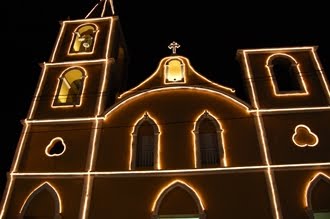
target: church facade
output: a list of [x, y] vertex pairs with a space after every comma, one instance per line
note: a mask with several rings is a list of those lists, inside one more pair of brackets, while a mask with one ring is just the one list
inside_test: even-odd
[[41, 219], [110, 218], [131, 219], [217, 219], [222, 218], [239, 219], [243, 218], [278, 219], [330, 219], [330, 140], [328, 127], [330, 115], [330, 86], [317, 55], [317, 46], [237, 50], [237, 58], [242, 68], [249, 98], [247, 102], [237, 97], [234, 89], [214, 83], [195, 70], [187, 58], [176, 53], [179, 44], [173, 42], [169, 47], [173, 53], [160, 61], [155, 72], [134, 88], [126, 89], [125, 84], [127, 77], [127, 53], [118, 15], [114, 15], [112, 1], [102, 0], [84, 19], [63, 21], [49, 61], [43, 64], [38, 85], [19, 140], [1, 203], [0, 219], [30, 218]]

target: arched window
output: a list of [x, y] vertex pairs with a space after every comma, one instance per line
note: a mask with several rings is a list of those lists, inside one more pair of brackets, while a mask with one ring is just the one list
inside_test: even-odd
[[306, 94], [307, 92], [306, 86], [302, 77], [301, 70], [300, 72], [299, 64], [293, 57], [286, 54], [275, 54], [270, 56], [267, 60], [266, 66], [270, 74], [271, 79], [274, 92], [278, 95], [289, 94]]
[[73, 38], [70, 49], [69, 53], [77, 53], [92, 52], [94, 47], [97, 30], [97, 27], [93, 24], [84, 24], [86, 25], [79, 26], [73, 33]]
[[137, 122], [134, 128], [132, 135], [133, 140], [132, 143], [132, 149], [133, 153], [131, 153], [133, 157], [131, 159], [131, 166], [130, 164], [131, 169], [160, 169], [159, 163], [158, 150], [159, 150], [158, 146], [159, 136], [160, 132], [156, 124], [150, 117], [147, 113]]
[[165, 83], [184, 83], [185, 81], [185, 75], [184, 70], [185, 72], [185, 67], [182, 61], [183, 60], [181, 60], [177, 58], [172, 58], [174, 59], [171, 59], [165, 63]]
[[60, 219], [61, 217], [60, 213], [62, 212], [61, 205], [61, 201], [59, 196], [57, 192], [52, 185], [47, 182], [38, 187], [32, 191], [26, 199], [21, 208], [19, 218], [22, 219], [36, 218], [55, 219]]
[[311, 219], [326, 219], [330, 218], [330, 177], [322, 173], [319, 173], [312, 181], [309, 185], [307, 192], [307, 209]]
[[158, 195], [155, 200], [153, 204], [152, 211], [152, 219], [204, 219], [205, 217], [204, 207], [201, 198], [197, 192], [191, 186], [186, 183], [178, 180], [172, 182], [163, 188]]
[[215, 118], [209, 113], [206, 110], [198, 119], [196, 123], [194, 132], [195, 136], [196, 153], [197, 163], [197, 167], [217, 167], [221, 165], [226, 166], [226, 162], [225, 160], [223, 146], [224, 148], [223, 141], [222, 130], [216, 118]]
[[86, 76], [86, 74], [84, 70], [80, 68], [76, 67], [67, 70], [60, 76], [54, 101], [54, 106], [80, 106], [81, 104], [81, 97], [83, 89]]

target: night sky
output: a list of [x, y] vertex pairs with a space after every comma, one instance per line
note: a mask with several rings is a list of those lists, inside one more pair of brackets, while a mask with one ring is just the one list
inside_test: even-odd
[[[133, 87], [152, 74], [163, 57], [172, 54], [167, 47], [174, 40], [181, 45], [177, 53], [190, 59], [191, 64], [199, 73], [213, 81], [237, 89], [237, 95], [244, 98], [242, 74], [239, 65], [235, 58], [237, 49], [273, 47], [308, 46], [319, 46], [318, 53], [325, 71], [330, 79], [330, 48], [329, 13], [321, 10], [328, 7], [315, 3], [301, 4], [292, 6], [276, 1], [265, 1], [263, 5], [252, 4], [249, 0], [243, 4], [237, 1], [228, 2], [209, 0], [200, 1], [174, 0], [148, 0], [144, 1], [130, 0], [114, 0], [116, 12], [120, 19], [125, 37], [130, 58], [128, 81], [128, 87]], [[83, 18], [99, 0], [18, 1], [12, 1], [5, 11], [6, 18], [6, 39], [2, 42], [7, 50], [3, 64], [6, 70], [1, 70], [2, 84], [7, 86], [1, 88], [4, 95], [2, 99], [3, 114], [5, 123], [0, 148], [0, 194], [2, 194], [6, 180], [6, 174], [9, 170], [20, 135], [22, 127], [20, 120], [25, 119], [32, 99], [41, 70], [39, 63], [48, 61], [60, 28], [60, 21]]]

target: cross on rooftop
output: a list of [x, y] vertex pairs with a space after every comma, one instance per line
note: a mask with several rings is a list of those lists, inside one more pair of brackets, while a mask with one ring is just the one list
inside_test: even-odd
[[177, 42], [173, 41], [168, 47], [170, 49], [171, 49], [173, 54], [176, 54], [176, 49], [180, 47], [180, 46]]

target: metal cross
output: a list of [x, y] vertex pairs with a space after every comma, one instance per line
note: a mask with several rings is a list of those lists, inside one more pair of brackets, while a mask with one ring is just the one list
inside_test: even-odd
[[176, 54], [176, 49], [179, 48], [180, 48], [180, 46], [177, 42], [173, 41], [168, 47], [170, 49], [171, 49], [173, 54]]

